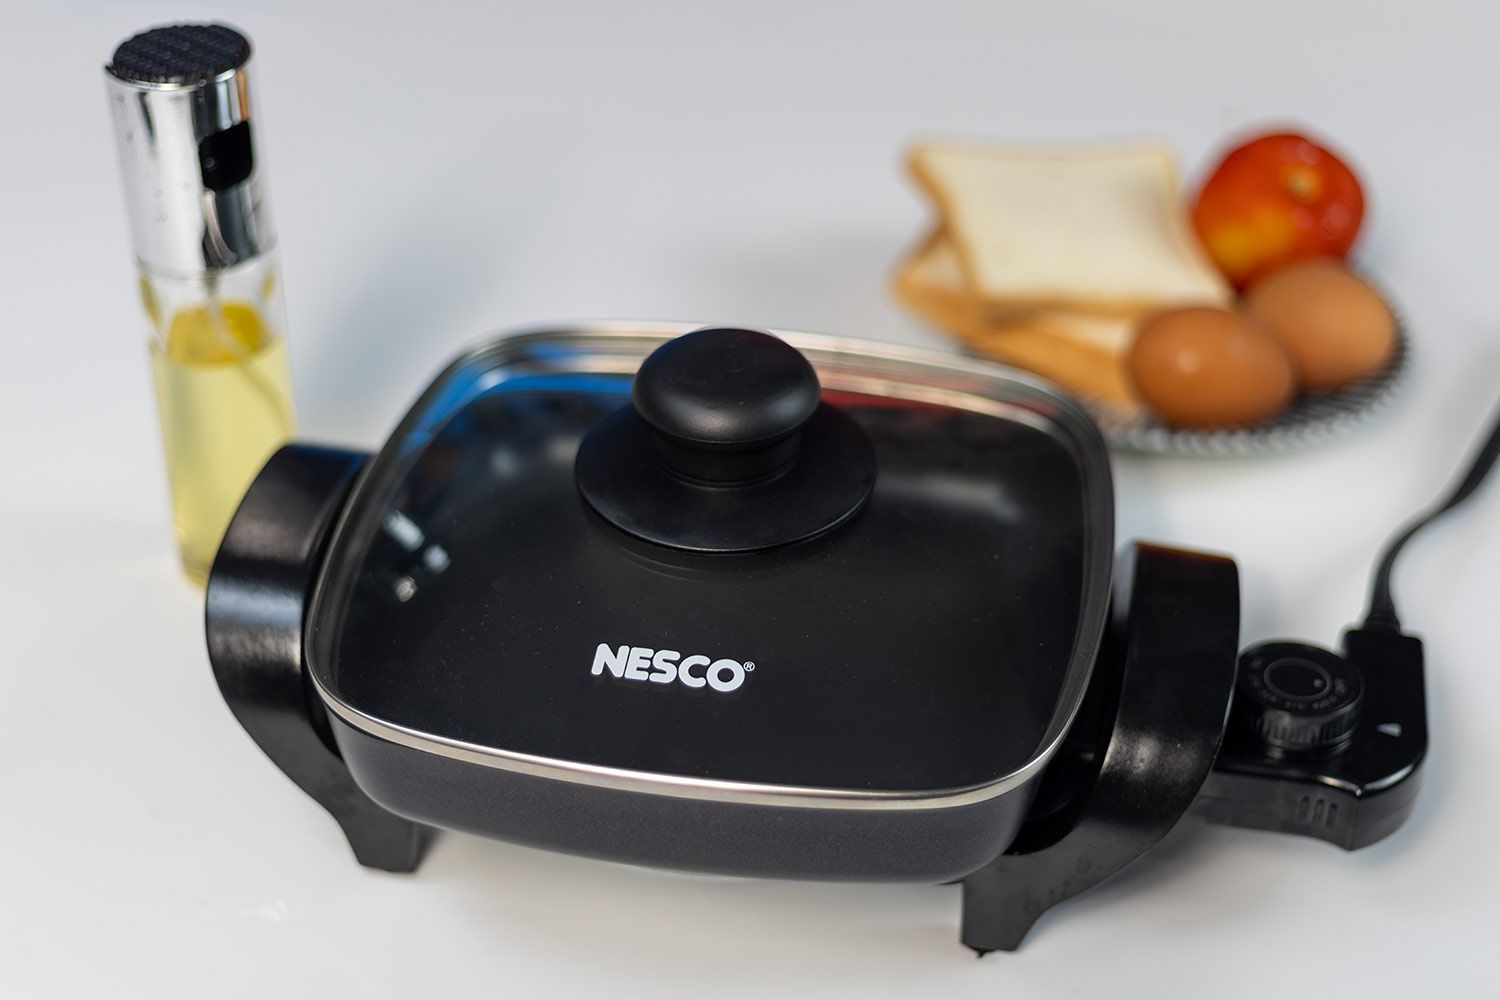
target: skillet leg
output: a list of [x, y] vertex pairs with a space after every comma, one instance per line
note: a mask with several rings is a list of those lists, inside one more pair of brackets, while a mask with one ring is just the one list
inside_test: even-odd
[[432, 838], [432, 829], [387, 812], [358, 787], [336, 749], [322, 705], [309, 687], [304, 668], [302, 633], [307, 599], [322, 559], [331, 526], [366, 458], [364, 454], [292, 444], [274, 454], [252, 484], [229, 527], [212, 568], [206, 595], [206, 628], [209, 654], [217, 683], [233, 715], [273, 762], [338, 821], [360, 865], [396, 872], [414, 872]]
[[1011, 849], [963, 881], [962, 942], [982, 956], [992, 950], [1014, 951], [1043, 912], [1109, 878], [1161, 839], [1190, 806], [1211, 769], [1221, 738], [1235, 677], [1239, 618], [1238, 573], [1230, 559], [1135, 543], [1122, 555], [1110, 626], [1084, 705], [1063, 748], [1044, 776], [1032, 811]]

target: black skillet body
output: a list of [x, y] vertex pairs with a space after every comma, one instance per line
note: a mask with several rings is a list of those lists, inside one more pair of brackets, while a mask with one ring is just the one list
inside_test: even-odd
[[798, 349], [762, 333], [713, 330], [668, 342], [632, 373], [610, 371], [615, 344], [540, 337], [498, 343], [455, 364], [424, 396], [362, 478], [335, 533], [308, 623], [309, 670], [339, 749], [361, 788], [386, 809], [419, 821], [597, 857], [702, 871], [818, 878], [936, 881], [960, 877], [1002, 851], [1018, 829], [1039, 776], [1080, 699], [1105, 618], [1111, 547], [1107, 465], [1093, 429], [1062, 397], [1003, 377], [867, 356], [843, 343]]

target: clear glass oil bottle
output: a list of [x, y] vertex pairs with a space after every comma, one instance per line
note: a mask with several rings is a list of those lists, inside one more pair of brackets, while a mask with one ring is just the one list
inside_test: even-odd
[[170, 279], [143, 273], [140, 278], [141, 298], [152, 327], [150, 350], [179, 554], [186, 574], [196, 582], [204, 582], [223, 533], [247, 487], [269, 456], [294, 433], [294, 418], [287, 351], [274, 256], [263, 256], [236, 267], [191, 279]]
[[260, 117], [253, 93], [251, 44], [241, 31], [223, 24], [175, 24], [145, 30], [119, 44], [105, 68], [105, 81], [121, 168], [142, 304], [150, 329], [149, 344], [178, 546], [183, 567], [193, 581], [205, 581], [223, 535], [247, 487], [272, 452], [293, 435], [293, 416], [276, 239], [257, 140]]

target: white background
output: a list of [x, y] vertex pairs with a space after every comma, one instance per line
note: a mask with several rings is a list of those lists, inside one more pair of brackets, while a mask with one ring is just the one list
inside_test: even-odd
[[1159, 134], [1195, 178], [1225, 133], [1266, 121], [1304, 122], [1351, 153], [1372, 203], [1360, 257], [1398, 299], [1416, 345], [1415, 377], [1392, 412], [1347, 441], [1283, 458], [1228, 462], [1119, 457], [1120, 533], [1225, 550], [1243, 567], [1245, 639], [1292, 633], [1330, 642], [1361, 609], [1368, 562], [1388, 528], [1436, 494], [1494, 402], [1500, 374], [1497, 19], [1492, 5], [1282, 2], [828, 5], [808, 3], [400, 4], [7, 3], [0, 31], [0, 521], [5, 534], [0, 593], [0, 995], [12, 997], [627, 995], [1246, 996], [1495, 995], [1500, 917], [1500, 680], [1494, 642], [1500, 581], [1500, 486], [1419, 543], [1398, 575], [1402, 614], [1428, 641], [1433, 743], [1417, 815], [1390, 840], [1352, 856], [1317, 842], [1187, 824], [1141, 864], [1043, 920], [1021, 952], [977, 961], [957, 944], [958, 889], [712, 880], [611, 866], [454, 835], [441, 840], [417, 878], [360, 871], [330, 820], [263, 759], [218, 699], [203, 652], [200, 597], [175, 571], [147, 364], [99, 67], [120, 38], [165, 18], [220, 16], [243, 25], [258, 43], [263, 148], [283, 239], [297, 394], [305, 437], [373, 447], [447, 355], [493, 328], [567, 316], [713, 319], [936, 344], [889, 302], [884, 285], [894, 259], [923, 231], [926, 209], [898, 169], [901, 146], [918, 135], [1020, 139]]

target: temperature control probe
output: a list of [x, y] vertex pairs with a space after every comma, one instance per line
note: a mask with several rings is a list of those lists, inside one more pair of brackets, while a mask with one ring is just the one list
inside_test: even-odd
[[1427, 744], [1422, 642], [1402, 629], [1392, 595], [1392, 575], [1399, 555], [1418, 532], [1474, 495], [1500, 456], [1500, 413], [1499, 409], [1464, 475], [1444, 498], [1406, 523], [1389, 539], [1376, 564], [1365, 621], [1345, 633], [1340, 653], [1300, 640], [1262, 642], [1241, 652], [1229, 726], [1219, 755], [1193, 809], [1212, 822], [1315, 837], [1351, 850], [1373, 844], [1398, 828], [1413, 810]]

